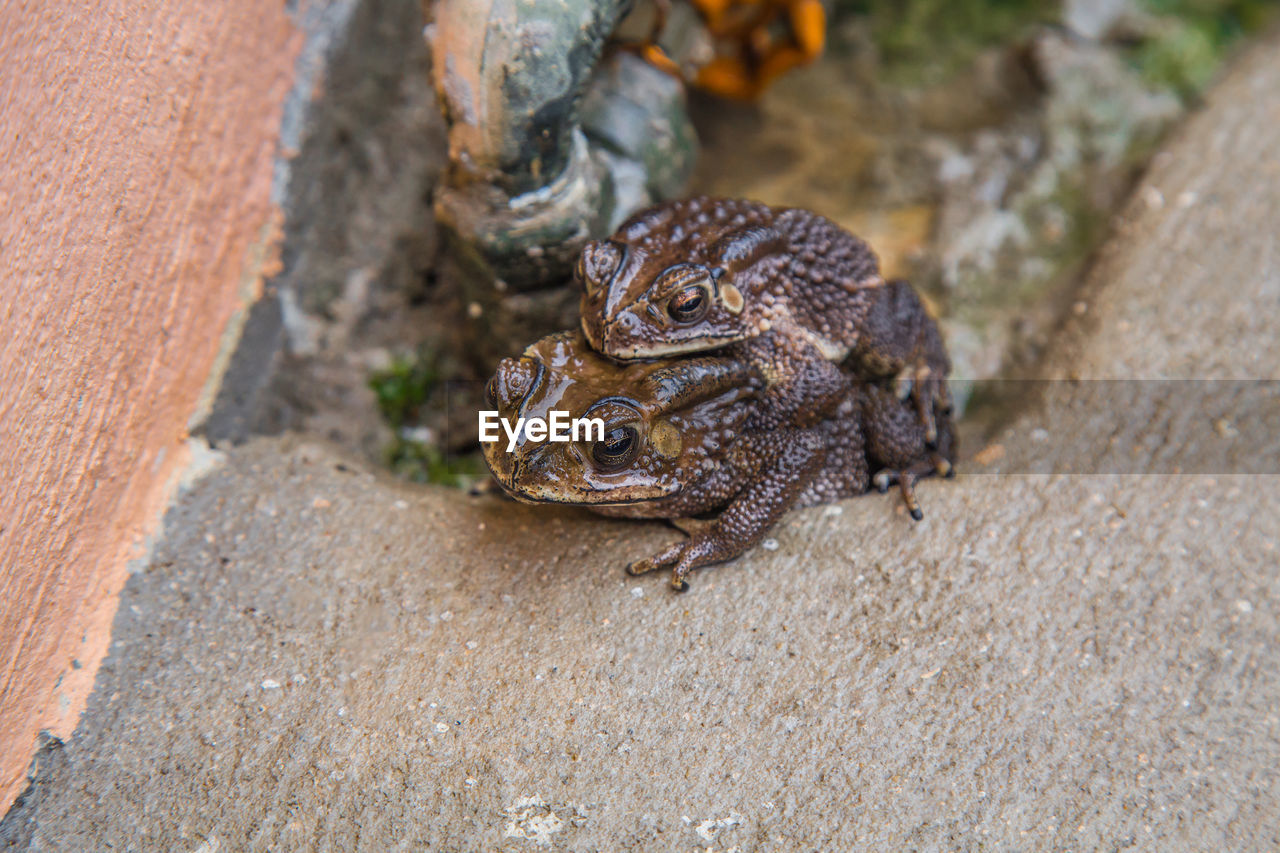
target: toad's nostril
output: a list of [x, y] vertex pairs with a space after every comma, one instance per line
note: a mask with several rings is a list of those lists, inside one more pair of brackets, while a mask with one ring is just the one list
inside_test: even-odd
[[633, 349], [637, 336], [641, 328], [638, 317], [630, 312], [624, 312], [616, 316], [605, 328], [603, 349], [605, 353], [617, 357], [622, 357]]

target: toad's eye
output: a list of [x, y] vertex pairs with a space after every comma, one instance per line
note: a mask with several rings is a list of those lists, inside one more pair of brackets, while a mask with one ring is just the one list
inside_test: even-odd
[[667, 303], [667, 310], [672, 319], [679, 323], [691, 323], [700, 320], [705, 314], [710, 304], [709, 294], [705, 286], [695, 285], [679, 290]]
[[595, 442], [592, 446], [591, 453], [594, 460], [606, 470], [617, 470], [632, 460], [639, 446], [638, 433], [632, 426], [619, 426], [607, 433], [602, 441]]

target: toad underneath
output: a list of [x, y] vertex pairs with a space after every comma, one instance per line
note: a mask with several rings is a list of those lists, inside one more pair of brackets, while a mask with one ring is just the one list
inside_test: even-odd
[[539, 340], [519, 358], [504, 359], [486, 388], [486, 404], [513, 424], [520, 418], [548, 418], [552, 410], [603, 421], [603, 434], [568, 442], [535, 441], [522, 431], [511, 440], [484, 443], [484, 455], [494, 478], [505, 491], [524, 502], [582, 505], [607, 516], [671, 519], [689, 537], [627, 567], [634, 574], [671, 567], [673, 587], [685, 590], [692, 569], [733, 558], [758, 543], [787, 510], [861, 494], [873, 483], [883, 491], [898, 481], [914, 515], [919, 515], [910, 488], [915, 479], [934, 472], [952, 453], [951, 420], [943, 410], [935, 412], [935, 451], [927, 449], [925, 429], [913, 408], [882, 387], [843, 375], [812, 408], [800, 402], [793, 418], [780, 422], [768, 395], [779, 380], [733, 346], [709, 354], [620, 364], [596, 353], [579, 334], [566, 332]]

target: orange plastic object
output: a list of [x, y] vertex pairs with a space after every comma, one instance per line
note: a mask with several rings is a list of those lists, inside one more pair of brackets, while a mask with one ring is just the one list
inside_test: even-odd
[[[820, 0], [689, 0], [698, 11], [715, 43], [715, 58], [699, 68], [692, 84], [716, 94], [739, 99], [755, 99], [778, 76], [791, 68], [811, 62], [819, 56], [825, 44], [826, 16]], [[644, 49], [644, 56], [663, 70], [675, 73], [676, 65], [660, 48], [651, 44]]]

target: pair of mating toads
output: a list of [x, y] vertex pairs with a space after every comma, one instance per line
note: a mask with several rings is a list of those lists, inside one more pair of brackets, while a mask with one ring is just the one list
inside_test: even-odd
[[897, 483], [913, 518], [922, 518], [911, 486], [921, 475], [950, 473], [954, 450], [947, 356], [937, 328], [909, 283], [881, 279], [877, 258], [864, 242], [818, 214], [739, 200], [696, 198], [659, 205], [632, 217], [610, 239], [588, 243], [577, 264], [574, 277], [581, 289], [581, 330], [555, 334], [533, 344], [517, 359], [503, 359], [485, 391], [487, 405], [514, 424], [520, 417], [549, 419], [552, 410], [605, 421], [604, 440], [551, 443], [518, 435], [512, 450], [504, 441], [485, 443], [484, 452], [493, 477], [507, 492], [524, 501], [584, 505], [604, 515], [669, 519], [689, 537], [627, 567], [633, 575], [670, 566], [675, 589], [685, 589], [690, 570], [737, 556], [758, 542], [789, 508], [831, 501]]

